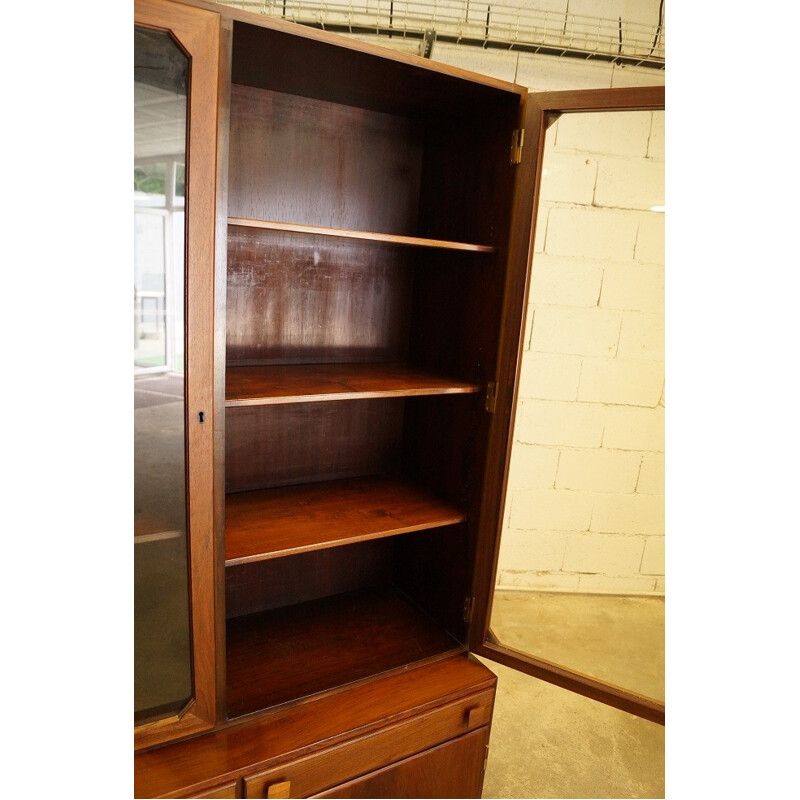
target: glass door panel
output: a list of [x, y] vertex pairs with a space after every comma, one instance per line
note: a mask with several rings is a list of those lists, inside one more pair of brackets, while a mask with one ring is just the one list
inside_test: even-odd
[[663, 701], [664, 697], [664, 111], [609, 111], [563, 114], [546, 130], [525, 344], [522, 358], [502, 537], [490, 626], [496, 638], [512, 647]]
[[183, 203], [176, 204], [175, 169], [186, 162], [188, 59], [168, 33], [136, 27], [134, 83], [135, 112], [134, 215], [134, 491], [135, 649], [135, 720], [139, 722], [176, 714], [192, 699], [193, 692], [187, 528], [184, 345], [183, 305], [185, 277]]
[[539, 164], [530, 283], [526, 309], [516, 306], [521, 325], [519, 360], [510, 362], [516, 342], [508, 345], [508, 374], [499, 374], [497, 407], [509, 416], [498, 421], [497, 470], [507, 469], [503, 493], [491, 512], [501, 529], [499, 541], [481, 560], [478, 580], [489, 589], [488, 600], [479, 601], [476, 653], [657, 722], [664, 720], [665, 584], [664, 392], [665, 216], [663, 86], [534, 94], [528, 97], [527, 120]]

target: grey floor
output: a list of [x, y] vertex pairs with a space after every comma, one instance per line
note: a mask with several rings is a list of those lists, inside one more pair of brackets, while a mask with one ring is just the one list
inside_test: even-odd
[[[483, 661], [498, 677], [498, 688], [483, 798], [665, 798], [665, 728], [489, 661]], [[510, 592], [495, 602], [491, 626], [499, 638], [520, 649], [526, 642], [538, 652], [609, 680], [612, 675], [636, 684], [641, 693], [664, 698], [664, 603], [662, 599], [601, 597], [577, 598], [572, 595], [542, 596]], [[586, 660], [586, 642], [594, 646], [594, 658]], [[644, 676], [636, 676], [636, 664], [643, 667]], [[606, 628], [598, 628], [598, 620], [606, 620]], [[530, 625], [531, 620], [544, 620], [544, 624]]]

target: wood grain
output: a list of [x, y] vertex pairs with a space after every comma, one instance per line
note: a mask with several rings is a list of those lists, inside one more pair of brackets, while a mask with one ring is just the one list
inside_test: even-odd
[[[460, 701], [460, 709], [473, 705], [475, 694], [495, 689], [496, 677], [476, 659], [462, 654], [428, 663], [352, 686], [348, 691], [329, 694], [234, 725], [230, 725], [200, 737], [138, 754], [134, 760], [134, 796], [144, 798], [192, 796], [192, 792], [209, 789], [245, 773], [252, 774], [316, 752], [351, 741], [354, 736], [366, 736]], [[463, 719], [463, 709], [457, 715]]]
[[433, 624], [425, 614], [389, 588], [342, 595], [229, 620], [227, 641], [228, 715], [233, 718], [282, 704], [460, 648], [460, 644]]
[[[360, 737], [355, 740], [245, 778], [245, 796], [249, 798], [270, 797], [269, 791], [280, 782], [291, 782], [293, 797], [310, 797], [319, 792], [344, 783], [355, 777], [371, 773], [388, 763], [392, 763], [427, 750], [450, 738], [483, 728], [490, 722], [494, 697], [493, 690], [486, 690], [465, 700], [460, 700], [379, 732]], [[409, 795], [399, 794], [381, 794], [380, 797], [405, 797]], [[482, 763], [482, 756], [474, 761], [478, 772]], [[468, 765], [462, 762], [461, 769], [468, 769]]]
[[226, 506], [226, 566], [273, 558], [316, 549], [459, 523], [464, 520], [464, 512], [423, 489], [395, 479], [379, 478], [363, 478], [319, 484], [312, 484], [228, 495]]
[[513, 96], [518, 103], [526, 88], [494, 78], [389, 49], [363, 43], [351, 38], [332, 35], [303, 26], [299, 32], [306, 40], [301, 48], [297, 48], [293, 29], [297, 27], [274, 18], [268, 19], [226, 8], [226, 14], [244, 21], [235, 24], [236, 41], [238, 45], [233, 64], [233, 80], [237, 82], [379, 111], [420, 116], [433, 113], [451, 114], [464, 109], [473, 109], [492, 104], [500, 96]]
[[473, 393], [480, 391], [479, 385], [445, 378], [410, 367], [394, 364], [325, 364], [321, 365], [283, 365], [256, 367], [248, 366], [230, 367], [226, 374], [226, 406], [264, 405], [302, 402], [450, 394]]
[[311, 797], [324, 798], [480, 798], [483, 784], [483, 764], [488, 742], [489, 727], [484, 727], [451, 741], [321, 793]]
[[280, 92], [232, 84], [229, 179], [229, 217], [257, 220], [275, 220], [304, 226], [381, 232], [386, 234], [415, 235], [422, 153], [422, 126], [414, 120]]
[[351, 400], [331, 403], [303, 403], [231, 408], [226, 413], [226, 485], [228, 493], [281, 486], [396, 472], [401, 441], [404, 399]]
[[460, 250], [469, 252], [490, 253], [495, 251], [494, 246], [408, 236], [395, 235], [385, 233], [295, 224], [283, 222], [230, 217], [228, 221], [230, 225], [259, 228], [282, 231], [340, 237], [408, 246], [425, 247], [439, 249]]
[[391, 584], [393, 579], [393, 538], [382, 538], [359, 542], [343, 547], [337, 547], [308, 551], [291, 556], [230, 566], [226, 570], [226, 614], [229, 619], [345, 593]]
[[229, 233], [226, 328], [228, 365], [293, 363], [396, 362], [405, 360], [413, 277], [412, 263], [416, 251], [361, 241], [232, 226]]

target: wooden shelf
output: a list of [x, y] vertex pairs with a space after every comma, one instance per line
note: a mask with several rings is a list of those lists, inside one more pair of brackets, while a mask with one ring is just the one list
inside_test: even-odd
[[227, 694], [229, 719], [304, 697], [419, 661], [463, 649], [461, 645], [395, 589], [372, 589], [345, 594], [227, 620]]
[[240, 366], [227, 367], [226, 375], [226, 407], [323, 401], [470, 393], [480, 392], [480, 386], [448, 379], [399, 365], [353, 364], [318, 364], [314, 365]]
[[229, 494], [226, 499], [225, 564], [231, 566], [426, 529], [461, 523], [466, 517], [462, 511], [425, 490], [395, 479], [376, 477], [368, 477]]
[[229, 217], [228, 221], [229, 225], [258, 228], [285, 232], [310, 234], [371, 241], [410, 246], [454, 250], [481, 253], [494, 253], [497, 249], [492, 246], [391, 234], [307, 225], [265, 220], [261, 220], [238, 217]]

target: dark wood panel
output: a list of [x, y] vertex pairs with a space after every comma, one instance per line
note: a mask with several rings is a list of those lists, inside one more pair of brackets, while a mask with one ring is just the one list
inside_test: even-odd
[[490, 253], [495, 250], [492, 246], [468, 243], [367, 231], [325, 227], [266, 220], [230, 217], [227, 224], [245, 227], [252, 227], [280, 231], [330, 236], [409, 246], [481, 253]]
[[[328, 34], [303, 28], [301, 35], [307, 37], [302, 48], [297, 46], [297, 37], [280, 29], [282, 21], [270, 19], [267, 23], [247, 24], [235, 23], [235, 56], [233, 66], [233, 78], [236, 82], [373, 109], [416, 115], [439, 111], [451, 113], [460, 109], [492, 105], [501, 97], [519, 97], [526, 89], [500, 80], [467, 72], [461, 69], [434, 63], [416, 56], [388, 50], [343, 37], [333, 38]], [[252, 20], [253, 16], [227, 8], [225, 13], [240, 19]], [[269, 30], [259, 25], [271, 25], [277, 30]]]
[[429, 618], [393, 591], [381, 589], [347, 594], [231, 620], [228, 624], [227, 672], [229, 717], [236, 717], [314, 694], [459, 648], [460, 644], [433, 624]]
[[228, 493], [296, 484], [396, 472], [400, 443], [404, 399], [377, 399], [366, 402], [353, 400], [330, 403], [307, 403], [271, 406], [247, 406], [228, 410], [226, 416], [226, 487]]
[[229, 216], [395, 234], [415, 235], [422, 150], [422, 130], [419, 124], [403, 118], [327, 102], [233, 84], [232, 89], [229, 182]]
[[488, 745], [488, 727], [484, 727], [463, 736], [325, 792], [312, 796], [323, 798], [480, 798], [483, 784], [483, 771], [486, 749]]
[[482, 480], [481, 463], [476, 454], [487, 415], [485, 408], [485, 394], [448, 397], [418, 397], [405, 400], [403, 450], [403, 474], [463, 508], [469, 509]]
[[418, 236], [457, 241], [476, 242], [501, 248], [506, 245], [512, 189], [517, 168], [510, 158], [513, 131], [519, 127], [520, 98], [512, 97], [490, 109], [475, 107], [457, 115], [443, 115], [430, 118], [425, 127], [425, 145], [421, 183]]
[[[364, 776], [386, 766], [488, 725], [491, 719], [494, 696], [494, 690], [487, 690], [454, 702], [412, 719], [346, 743], [245, 778], [245, 798], [275, 797], [280, 787], [289, 790], [291, 797], [308, 797], [341, 785], [358, 776]], [[473, 768], [479, 770], [483, 760], [482, 756], [476, 765], [464, 765], [465, 769]]]
[[466, 603], [471, 591], [471, 574], [469, 570], [469, 546], [468, 525], [462, 524], [457, 526], [410, 533], [394, 539], [394, 555], [392, 565], [392, 574], [395, 585], [444, 629], [461, 642], [466, 642], [467, 624], [465, 617]]
[[420, 487], [399, 480], [373, 477], [272, 489], [228, 495], [226, 506], [226, 564], [232, 565], [274, 558], [306, 551], [459, 523], [465, 518], [462, 511]]
[[232, 725], [200, 737], [138, 754], [134, 760], [134, 796], [144, 798], [171, 796], [187, 796], [192, 792], [216, 786], [227, 776], [234, 776], [248, 770], [254, 772], [319, 751], [322, 742], [329, 747], [348, 741], [355, 735], [368, 735], [455, 701], [495, 687], [496, 677], [476, 659], [464, 654], [428, 663], [353, 686], [347, 692], [333, 693], [250, 720], [245, 724]]
[[409, 269], [416, 251], [389, 245], [232, 226], [229, 230], [227, 298], [227, 358], [229, 364], [352, 362], [384, 362], [405, 360], [413, 270]]
[[390, 584], [392, 577], [391, 561], [393, 552], [390, 539], [378, 539], [352, 544], [346, 547], [322, 549], [277, 559], [226, 567], [226, 615], [231, 618], [302, 603], [325, 597]]
[[259, 405], [319, 401], [448, 394], [473, 393], [480, 391], [480, 386], [442, 377], [410, 367], [394, 364], [319, 364], [306, 365], [244, 366], [228, 368], [226, 376], [226, 406]]

